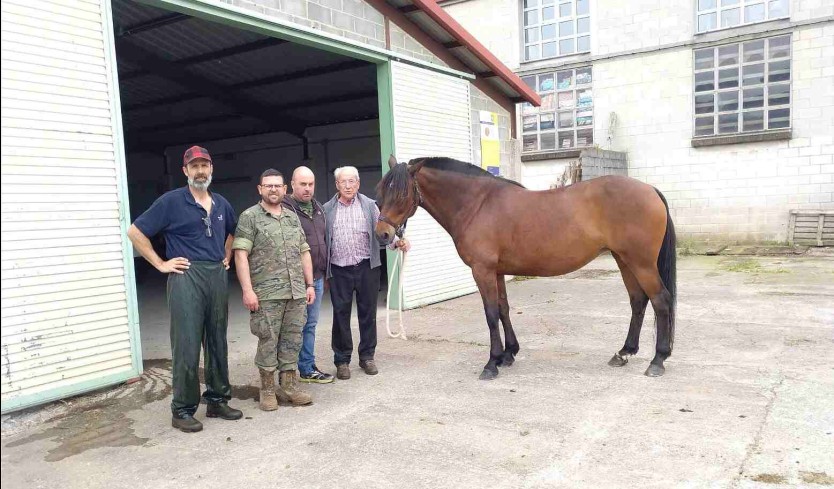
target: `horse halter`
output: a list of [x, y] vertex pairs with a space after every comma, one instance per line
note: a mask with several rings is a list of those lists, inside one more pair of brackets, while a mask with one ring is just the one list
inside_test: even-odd
[[414, 199], [412, 203], [412, 208], [401, 224], [397, 225], [392, 220], [380, 213], [378, 220], [379, 222], [383, 222], [394, 228], [396, 236], [402, 239], [405, 231], [407, 220], [415, 214], [417, 209], [422, 202], [422, 196], [419, 190], [416, 180], [413, 181]]

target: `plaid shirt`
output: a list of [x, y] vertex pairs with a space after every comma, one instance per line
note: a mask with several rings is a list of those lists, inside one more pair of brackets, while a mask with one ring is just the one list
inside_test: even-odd
[[[341, 200], [337, 200], [336, 215], [333, 224], [333, 230], [331, 254], [331, 264], [342, 267], [355, 265], [365, 259], [369, 259], [371, 255], [370, 244], [368, 237], [367, 220], [360, 203], [355, 197], [349, 204], [344, 204]], [[376, 222], [380, 211], [373, 205], [372, 222]]]

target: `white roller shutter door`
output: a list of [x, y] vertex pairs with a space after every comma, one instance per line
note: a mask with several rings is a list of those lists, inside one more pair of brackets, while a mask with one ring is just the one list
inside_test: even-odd
[[11, 411], [124, 381], [142, 372], [132, 271], [132, 257], [125, 237], [127, 207], [123, 158], [120, 153], [118, 103], [109, 4], [104, 0], [2, 0], [2, 12], [2, 326], [2, 412]]
[[[472, 162], [472, 134], [469, 81], [399, 62], [392, 62], [393, 111], [396, 153], [398, 160], [405, 161], [418, 157], [443, 156], [467, 162]], [[460, 296], [477, 290], [471, 271], [461, 260], [448, 233], [421, 207], [408, 222], [407, 236], [412, 243], [404, 272], [404, 304], [407, 309]]]

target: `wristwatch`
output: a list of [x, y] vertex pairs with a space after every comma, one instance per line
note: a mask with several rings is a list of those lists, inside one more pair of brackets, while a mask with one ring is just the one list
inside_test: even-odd
[[315, 287], [314, 284], [308, 284], [307, 283], [306, 288], [312, 288], [310, 287], [314, 288]]

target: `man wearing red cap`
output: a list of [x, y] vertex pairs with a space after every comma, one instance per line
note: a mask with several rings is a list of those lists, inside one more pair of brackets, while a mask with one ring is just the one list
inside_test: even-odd
[[[150, 208], [137, 218], [127, 232], [134, 246], [150, 264], [163, 273], [168, 274], [167, 295], [171, 319], [172, 373], [173, 377], [172, 426], [184, 432], [202, 431], [202, 423], [194, 418], [201, 397], [198, 373], [201, 343], [204, 350], [204, 365], [206, 390], [202, 395], [207, 405], [206, 416], [232, 420], [241, 419], [242, 412], [227, 405], [231, 397], [227, 357], [228, 293], [228, 271], [233, 237], [237, 223], [236, 214], [227, 200], [218, 194], [208, 191], [212, 178], [213, 167], [211, 157], [206, 149], [194, 145], [184, 153], [183, 172], [189, 181], [187, 186], [167, 192], [156, 200]], [[159, 233], [165, 236], [167, 261], [154, 251], [149, 238]]]

